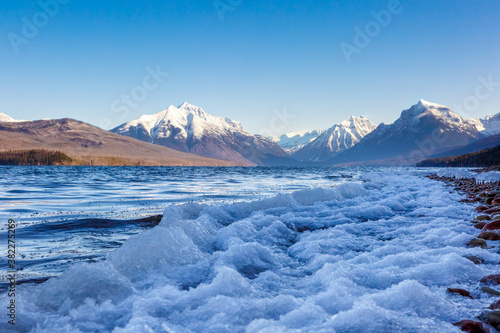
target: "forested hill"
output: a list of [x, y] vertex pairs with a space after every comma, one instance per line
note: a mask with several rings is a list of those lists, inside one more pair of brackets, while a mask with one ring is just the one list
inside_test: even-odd
[[50, 151], [42, 149], [38, 149], [34, 150], [12, 150], [8, 151], [0, 152], [0, 165], [66, 165], [71, 163], [72, 159], [64, 153], [57, 151]]
[[417, 163], [417, 167], [487, 167], [496, 166], [500, 165], [500, 145], [490, 148], [486, 149], [473, 153], [471, 153], [458, 156], [452, 156], [425, 160]]

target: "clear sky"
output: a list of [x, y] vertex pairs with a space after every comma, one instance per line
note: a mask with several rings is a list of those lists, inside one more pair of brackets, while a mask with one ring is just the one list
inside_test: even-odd
[[[276, 134], [291, 130], [327, 128], [351, 115], [364, 115], [376, 123], [394, 121], [402, 111], [421, 99], [462, 108], [459, 112], [464, 116], [479, 117], [500, 111], [500, 0], [400, 0], [383, 1], [353, 0], [346, 1], [250, 0], [149, 0], [64, 0], [56, 7], [53, 0], [1, 0], [0, 8], [0, 111], [17, 119], [33, 119], [70, 117], [106, 127], [115, 126], [145, 114], [157, 113], [172, 104], [177, 106], [186, 101], [202, 107], [209, 113], [240, 121], [246, 130], [256, 133], [269, 129]], [[276, 121], [276, 111], [289, 114]]]

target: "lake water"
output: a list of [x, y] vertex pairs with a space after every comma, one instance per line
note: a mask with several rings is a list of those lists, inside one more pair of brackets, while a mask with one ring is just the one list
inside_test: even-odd
[[[217, 168], [163, 167], [0, 167], [0, 190], [2, 194], [0, 201], [0, 219], [3, 223], [0, 229], [0, 239], [6, 238], [6, 221], [13, 218], [18, 224], [18, 249], [20, 253], [19, 267], [24, 267], [19, 281], [40, 280], [57, 275], [72, 263], [80, 261], [94, 261], [103, 259], [107, 252], [119, 246], [129, 237], [155, 225], [154, 221], [148, 223], [140, 220], [163, 213], [167, 205], [190, 202], [211, 203], [229, 203], [243, 200], [247, 201], [308, 188], [336, 186], [342, 182], [359, 180], [360, 170], [348, 170], [332, 168]], [[6, 268], [5, 255], [0, 260], [0, 268]]]
[[[0, 232], [1, 268], [6, 271], [6, 223], [9, 218], [17, 221], [18, 268], [23, 268], [16, 294], [17, 325], [13, 327], [0, 320], [0, 331], [37, 332], [359, 332], [458, 332], [453, 322], [476, 317], [496, 299], [481, 291], [478, 284], [480, 278], [497, 272], [500, 255], [494, 250], [499, 241], [490, 243], [491, 248], [468, 248], [465, 244], [479, 233], [470, 222], [475, 214], [473, 204], [459, 203], [464, 195], [441, 183], [424, 177], [435, 170], [407, 168], [276, 168], [2, 167], [1, 171]], [[447, 288], [462, 288], [471, 291], [473, 299], [447, 293]], [[482, 257], [486, 264], [476, 265], [465, 257], [472, 255]], [[9, 303], [8, 293], [0, 291], [0, 305]], [[147, 218], [163, 214], [161, 223]], [[468, 170], [457, 170], [456, 175], [472, 175]]]

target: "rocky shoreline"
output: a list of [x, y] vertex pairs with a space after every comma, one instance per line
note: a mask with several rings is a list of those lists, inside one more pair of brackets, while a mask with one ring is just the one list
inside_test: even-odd
[[[480, 247], [494, 251], [498, 251], [498, 243], [493, 244], [491, 243], [500, 240], [500, 181], [488, 183], [477, 182], [475, 179], [469, 178], [458, 179], [454, 177], [439, 176], [434, 174], [427, 177], [431, 179], [444, 182], [458, 191], [464, 192], [468, 197], [460, 201], [466, 203], [476, 203], [481, 204], [475, 209], [478, 214], [471, 222], [478, 231], [478, 235], [467, 243], [467, 247]], [[476, 318], [463, 320], [453, 324], [465, 332], [478, 333], [490, 333], [490, 326], [500, 331], [500, 274], [494, 274], [482, 278], [479, 282], [480, 292], [485, 293], [497, 298], [490, 306], [483, 311], [481, 315]], [[473, 298], [468, 290], [455, 288], [448, 288], [449, 293], [457, 294], [464, 297]], [[469, 256], [466, 258], [478, 265], [484, 264], [484, 260], [477, 256]]]

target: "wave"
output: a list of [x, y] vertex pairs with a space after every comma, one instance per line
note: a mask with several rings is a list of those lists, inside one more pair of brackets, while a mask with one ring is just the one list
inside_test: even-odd
[[[75, 264], [60, 276], [39, 285], [19, 286], [19, 331], [54, 332], [60, 331], [89, 332], [346, 332], [457, 332], [451, 323], [473, 315], [484, 307], [480, 300], [457, 298], [446, 293], [446, 288], [457, 284], [469, 286], [486, 274], [495, 272], [500, 256], [485, 249], [464, 247], [476, 230], [467, 222], [473, 214], [473, 205], [458, 203], [460, 197], [441, 184], [417, 175], [401, 172], [363, 173], [363, 183], [346, 183], [334, 188], [303, 190], [255, 201], [220, 205], [191, 203], [166, 207], [159, 225], [129, 239], [102, 262]], [[485, 258], [486, 265], [475, 265], [464, 256], [472, 254]]]

